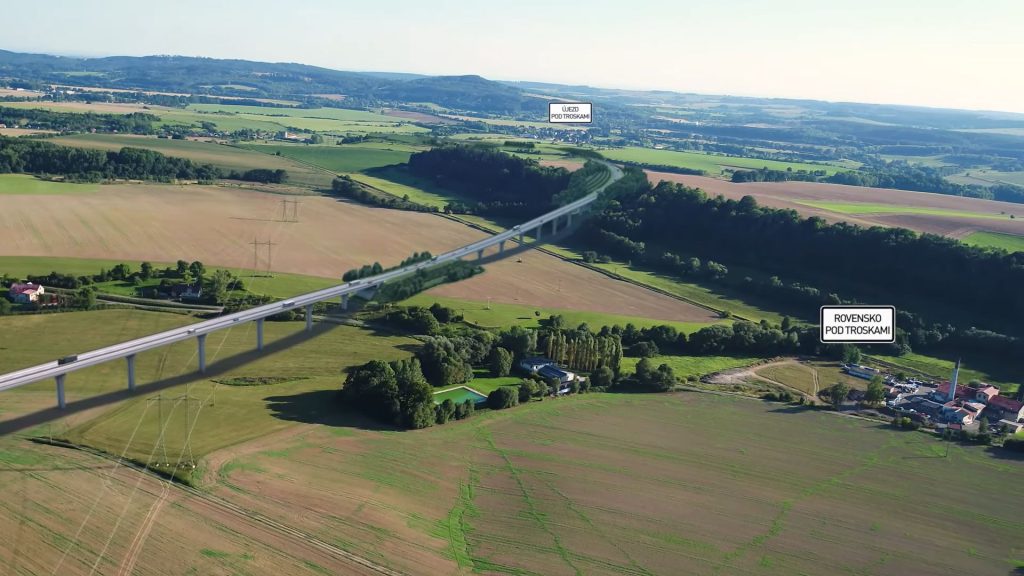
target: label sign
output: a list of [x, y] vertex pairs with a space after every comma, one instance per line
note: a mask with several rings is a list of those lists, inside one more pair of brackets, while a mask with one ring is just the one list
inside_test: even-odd
[[553, 102], [549, 104], [549, 123], [593, 123], [592, 110], [592, 103], [576, 102]]
[[822, 343], [895, 343], [895, 308], [890, 306], [840, 305], [827, 305], [820, 308], [820, 339]]

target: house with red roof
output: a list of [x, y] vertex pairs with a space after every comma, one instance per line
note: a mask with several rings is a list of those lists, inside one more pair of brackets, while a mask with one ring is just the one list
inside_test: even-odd
[[993, 411], [999, 414], [999, 418], [1015, 422], [1024, 420], [1024, 402], [1019, 401], [1005, 396], [995, 396], [988, 402], [988, 408]]
[[14, 283], [9, 290], [9, 296], [11, 300], [17, 303], [24, 303], [37, 302], [40, 296], [45, 293], [45, 288], [41, 285], [29, 283]]

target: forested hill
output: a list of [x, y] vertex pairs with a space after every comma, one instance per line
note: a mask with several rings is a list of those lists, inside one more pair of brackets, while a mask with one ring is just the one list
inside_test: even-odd
[[19, 87], [32, 88], [47, 84], [85, 85], [108, 88], [245, 97], [270, 97], [304, 100], [315, 94], [344, 94], [349, 105], [385, 102], [432, 102], [451, 109], [501, 114], [518, 112], [530, 104], [542, 111], [544, 103], [524, 96], [522, 90], [476, 76], [451, 76], [419, 77], [415, 75], [348, 72], [294, 63], [268, 63], [251, 61], [175, 56], [76, 58], [20, 53], [0, 50], [0, 78], [9, 77], [21, 80]]

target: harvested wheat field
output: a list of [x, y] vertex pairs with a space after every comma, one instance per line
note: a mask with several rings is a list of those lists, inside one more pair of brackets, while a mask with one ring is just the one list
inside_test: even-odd
[[1024, 205], [996, 201], [911, 191], [807, 182], [777, 182], [735, 183], [707, 177], [647, 171], [648, 177], [652, 182], [665, 180], [701, 188], [710, 195], [721, 195], [735, 200], [747, 195], [753, 196], [763, 205], [778, 208], [794, 209], [806, 216], [818, 216], [832, 222], [843, 221], [868, 226], [894, 226], [959, 238], [978, 230], [1024, 235]]
[[321, 547], [304, 537], [272, 527], [248, 516], [245, 511], [209, 498], [198, 497], [153, 476], [119, 465], [115, 461], [72, 450], [33, 444], [25, 440], [8, 437], [0, 440], [0, 467], [5, 486], [0, 498], [0, 554], [4, 559], [4, 574], [58, 574], [62, 575], [113, 574], [133, 575], [196, 574], [379, 574], [344, 557], [343, 552]]
[[[372, 208], [323, 197], [301, 197], [298, 222], [282, 222], [282, 196], [249, 190], [197, 185], [109, 185], [92, 194], [62, 194], [58, 208], [41, 211], [39, 195], [6, 195], [0, 218], [0, 255], [49, 256], [164, 262], [201, 260], [209, 267], [261, 269], [268, 265], [266, 247], [259, 248], [255, 267], [253, 241], [272, 241], [272, 271], [339, 279], [346, 270], [375, 262], [393, 266], [413, 253], [426, 250], [437, 254], [485, 237], [481, 232], [443, 218], [427, 214]], [[439, 288], [437, 294], [480, 301], [529, 302], [540, 307], [558, 307], [680, 321], [706, 321], [712, 317], [709, 312], [540, 253], [527, 252], [520, 263], [513, 257], [488, 265], [488, 272], [464, 282]]]
[[[377, 261], [394, 265], [414, 252], [428, 250], [438, 253], [480, 238], [482, 234], [464, 226], [429, 215], [365, 207], [324, 197], [301, 197], [298, 222], [282, 222], [282, 196], [246, 190], [208, 186], [138, 185], [109, 185], [90, 195], [65, 195], [49, 209], [40, 209], [40, 196], [16, 195], [6, 196], [0, 216], [0, 255], [80, 257], [164, 262], [180, 260], [200, 260], [208, 266], [252, 268], [254, 259], [253, 240], [272, 241], [272, 270], [334, 278], [350, 268]], [[267, 267], [267, 251], [261, 248], [258, 268]]]
[[530, 251], [486, 265], [485, 273], [457, 283], [444, 285], [427, 292], [431, 295], [461, 299], [533, 306], [539, 308], [571, 309], [680, 322], [711, 322], [719, 319], [713, 312], [623, 281], [616, 280], [589, 269], [566, 262], [552, 255], [535, 251]]

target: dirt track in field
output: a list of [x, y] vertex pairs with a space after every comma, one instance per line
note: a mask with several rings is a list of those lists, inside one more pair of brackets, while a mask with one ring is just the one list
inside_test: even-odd
[[[996, 201], [920, 192], [808, 182], [748, 183], [734, 183], [708, 177], [684, 175], [653, 171], [646, 171], [652, 183], [665, 180], [701, 188], [710, 195], [721, 195], [735, 200], [747, 195], [754, 196], [761, 205], [777, 208], [793, 209], [805, 216], [818, 216], [832, 222], [844, 221], [865, 226], [895, 226], [953, 237], [961, 237], [978, 230], [1024, 235], [1024, 205]], [[997, 215], [1006, 214], [1006, 219], [986, 219], [955, 215], [903, 214], [847, 214], [801, 204], [800, 201], [812, 201], [853, 202], [894, 205], [893, 212], [899, 212], [899, 206], [909, 206]], [[1015, 215], [1016, 219], [1009, 219], [1009, 214]]]
[[[348, 269], [377, 261], [386, 266], [394, 265], [414, 252], [429, 250], [435, 255], [485, 237], [484, 233], [434, 215], [366, 207], [323, 197], [301, 197], [298, 222], [282, 222], [282, 199], [295, 198], [249, 190], [206, 186], [138, 185], [111, 185], [94, 194], [50, 197], [6, 195], [0, 217], [0, 255], [123, 259], [129, 262], [199, 260], [209, 267], [254, 268], [253, 241], [272, 241], [272, 270], [338, 279]], [[523, 303], [544, 307], [567, 308], [680, 321], [710, 321], [709, 312], [537, 252], [528, 252], [520, 263], [511, 258], [489, 265], [487, 274], [439, 289], [437, 294], [480, 301]], [[258, 268], [267, 266], [266, 247], [259, 249]]]

